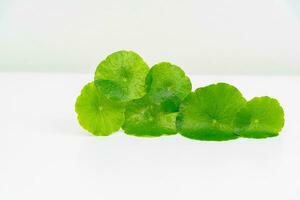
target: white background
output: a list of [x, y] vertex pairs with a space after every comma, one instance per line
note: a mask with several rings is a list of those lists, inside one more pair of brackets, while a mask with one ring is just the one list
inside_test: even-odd
[[184, 199], [195, 200], [203, 199], [208, 200], [264, 200], [268, 199], [277, 200], [300, 200], [300, 148], [299, 107], [300, 97], [298, 93], [300, 82], [300, 77], [228, 76], [191, 76], [194, 88], [208, 84], [223, 81], [236, 85], [243, 93], [247, 99], [257, 96], [268, 95], [278, 98], [285, 110], [286, 125], [279, 137], [258, 140], [252, 139], [239, 139], [226, 142], [205, 142], [190, 140], [179, 135], [166, 137], [152, 138], [139, 138], [126, 135], [120, 132], [108, 137], [92, 137], [78, 125], [74, 108], [74, 104], [82, 86], [93, 78], [91, 74], [76, 75], [56, 74], [51, 75], [43, 74], [0, 74], [0, 88], [1, 94], [0, 113], [0, 200], [37, 200], [70, 199], [74, 200], [91, 199], [117, 200], [122, 199], [138, 200], [169, 199], [180, 200]]
[[[180, 0], [154, 0], [150, 1], [140, 0], [50, 0], [0, 0], [0, 200], [15, 200], [92, 199], [115, 200], [123, 199], [138, 200], [168, 199], [241, 200], [300, 200], [300, 160], [299, 95], [300, 77], [300, 68], [300, 0]], [[120, 49], [130, 49], [138, 52], [150, 66], [161, 61], [168, 61], [178, 65], [191, 75], [194, 88], [221, 81], [236, 85], [248, 99], [257, 96], [269, 95], [278, 99], [284, 108], [286, 121], [284, 129], [279, 137], [260, 140], [241, 139], [225, 142], [205, 142], [190, 140], [177, 135], [169, 137], [149, 138], [130, 137], [119, 132], [109, 137], [92, 137], [78, 125], [73, 107], [83, 85], [92, 80], [96, 65], [109, 54]]]
[[79, 72], [86, 72], [93, 73], [96, 65], [110, 53], [123, 49], [128, 49], [136, 51], [151, 65], [161, 61], [167, 61], [177, 64], [191, 74], [300, 74], [300, 1], [296, 0], [175, 0], [85, 0], [0, 0], [0, 71], [37, 71], [46, 72], [50, 71]]

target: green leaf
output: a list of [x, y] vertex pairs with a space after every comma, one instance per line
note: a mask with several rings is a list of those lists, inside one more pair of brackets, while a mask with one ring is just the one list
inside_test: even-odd
[[252, 138], [263, 138], [277, 136], [283, 127], [284, 125], [284, 112], [278, 101], [275, 99], [266, 96], [264, 97], [256, 97], [249, 101], [238, 113], [236, 117], [235, 124], [238, 134], [243, 137]]
[[236, 114], [247, 102], [237, 88], [225, 83], [219, 83], [197, 89], [196, 91], [192, 93], [182, 102], [177, 120], [177, 126], [180, 134], [189, 138], [199, 140], [218, 141], [234, 139], [238, 137], [234, 132], [234, 121]]
[[185, 74], [183, 70], [179, 67], [166, 62], [162, 62], [153, 66], [150, 70], [147, 76], [146, 81], [146, 86], [147, 94], [152, 102], [156, 104], [161, 104], [163, 109], [168, 112], [178, 112], [181, 101], [191, 92], [192, 86], [189, 78]]
[[125, 107], [123, 104], [115, 102], [109, 100], [98, 91], [95, 86], [93, 82], [91, 82], [84, 86], [79, 97], [77, 99], [75, 107], [75, 110], [78, 115], [77, 117], [79, 122], [82, 127], [94, 135], [99, 136], [106, 136], [111, 134], [114, 132], [119, 130], [122, 125], [124, 121], [124, 113]]
[[131, 51], [119, 51], [110, 55], [103, 61], [99, 64], [96, 70], [94, 79], [97, 89], [109, 99], [114, 100], [126, 102], [131, 100], [140, 98], [145, 95], [145, 81], [149, 68], [147, 65], [139, 55]]
[[129, 102], [126, 108], [125, 116], [125, 120], [124, 124], [122, 128], [123, 128], [126, 134], [144, 137], [156, 137], [164, 135], [172, 135], [177, 133], [176, 128], [176, 119], [177, 113], [173, 113], [165, 112], [161, 109], [160, 105], [154, 104], [150, 102], [148, 96], [144, 96], [146, 97]]

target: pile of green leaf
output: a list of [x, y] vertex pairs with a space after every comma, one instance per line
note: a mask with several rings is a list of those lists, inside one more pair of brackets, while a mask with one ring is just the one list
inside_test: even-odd
[[119, 51], [110, 55], [98, 65], [93, 81], [85, 85], [77, 99], [75, 107], [79, 122], [82, 127], [94, 135], [99, 136], [107, 136], [122, 128], [126, 134], [135, 136], [154, 137], [165, 135], [173, 135], [179, 133], [185, 137], [198, 140], [219, 141], [234, 139], [239, 137], [256, 138], [276, 137], [284, 126], [284, 111], [277, 100], [269, 97], [256, 97], [247, 102], [238, 89], [231, 85], [224, 83], [218, 83], [199, 88], [192, 92], [191, 81], [180, 67], [166, 62], [158, 63], [150, 69], [139, 55], [131, 51]]

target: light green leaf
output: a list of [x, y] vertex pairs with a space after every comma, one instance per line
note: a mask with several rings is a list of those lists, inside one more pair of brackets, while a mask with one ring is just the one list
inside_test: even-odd
[[150, 70], [147, 76], [146, 80], [146, 84], [147, 94], [149, 98], [153, 103], [157, 104], [161, 104], [162, 108], [166, 111], [171, 112], [178, 112], [179, 106], [182, 100], [191, 92], [192, 86], [189, 78], [185, 74], [183, 70], [179, 67], [166, 62], [162, 62], [153, 66]]
[[149, 68], [147, 65], [139, 55], [131, 51], [119, 51], [110, 55], [103, 61], [99, 64], [96, 70], [95, 75], [95, 84], [98, 90], [109, 99], [126, 102], [131, 100], [140, 98], [145, 95], [145, 81]]
[[176, 119], [177, 113], [171, 113], [165, 112], [161, 109], [160, 105], [154, 104], [150, 102], [148, 96], [144, 96], [146, 97], [129, 102], [126, 108], [125, 116], [125, 120], [124, 124], [122, 128], [123, 128], [126, 134], [131, 135], [146, 137], [155, 137], [165, 135], [172, 135], [177, 133], [176, 128]]
[[246, 101], [238, 89], [231, 85], [224, 83], [219, 83], [197, 89], [196, 91], [192, 93], [182, 102], [177, 120], [177, 126], [180, 134], [191, 139], [202, 140], [209, 140], [218, 141], [234, 139], [238, 137], [234, 132], [234, 125], [233, 125], [236, 114], [246, 103]]
[[277, 136], [283, 127], [284, 125], [284, 112], [278, 101], [275, 99], [266, 96], [264, 97], [256, 97], [249, 101], [238, 113], [236, 117], [235, 124], [238, 134], [243, 137], [252, 138], [264, 138], [268, 137]]
[[98, 91], [95, 86], [93, 82], [91, 82], [84, 86], [79, 97], [77, 99], [75, 107], [75, 110], [78, 115], [77, 117], [79, 122], [82, 127], [94, 135], [99, 136], [106, 136], [111, 134], [114, 132], [119, 130], [122, 125], [124, 121], [124, 105], [120, 103], [114, 102], [109, 100]]

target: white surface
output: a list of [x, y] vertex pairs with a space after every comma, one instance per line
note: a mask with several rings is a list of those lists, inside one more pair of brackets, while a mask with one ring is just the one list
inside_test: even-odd
[[159, 0], [48, 0], [0, 0], [0, 71], [52, 71], [93, 72], [96, 65], [110, 53], [123, 49], [128, 49], [136, 51], [151, 65], [161, 61], [169, 61], [183, 67], [188, 73], [211, 74], [289, 74], [300, 73], [300, 14], [299, 0]]
[[194, 88], [218, 81], [225, 81], [236, 85], [248, 99], [254, 96], [267, 95], [273, 96], [279, 99], [286, 112], [286, 125], [282, 133], [279, 137], [261, 140], [241, 139], [225, 142], [203, 142], [186, 139], [179, 135], [175, 136], [154, 138], [138, 138], [125, 135], [120, 132], [109, 137], [93, 137], [79, 127], [74, 110], [74, 102], [82, 86], [88, 81], [92, 79], [92, 75], [40, 74], [0, 74], [0, 200], [37, 200], [70, 199], [74, 200], [89, 199], [118, 200], [122, 199], [139, 200], [167, 199], [212, 200], [226, 199], [231, 200], [300, 200], [300, 130], [299, 126], [300, 100], [299, 91], [300, 77], [265, 77], [243, 76], [192, 76]]

